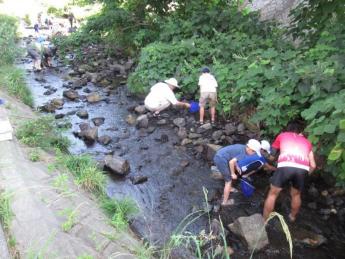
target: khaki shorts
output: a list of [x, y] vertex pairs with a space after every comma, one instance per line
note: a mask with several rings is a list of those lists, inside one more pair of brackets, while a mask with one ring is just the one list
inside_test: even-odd
[[207, 101], [209, 101], [209, 103], [211, 107], [215, 107], [217, 103], [217, 93], [215, 92], [203, 92], [200, 94], [199, 105], [201, 107], [205, 107]]

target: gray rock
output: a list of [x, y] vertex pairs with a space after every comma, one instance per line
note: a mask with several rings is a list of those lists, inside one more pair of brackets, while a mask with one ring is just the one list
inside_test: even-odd
[[74, 89], [83, 88], [81, 87], [87, 85], [87, 80], [83, 78], [79, 78], [81, 79], [75, 79], [72, 83], [72, 88]]
[[149, 177], [141, 175], [137, 175], [135, 176], [131, 176], [130, 179], [132, 183], [132, 184], [137, 185], [135, 184], [140, 184], [145, 182], [149, 179], [147, 178]]
[[181, 145], [184, 146], [192, 143], [192, 140], [187, 138], [186, 138], [182, 140]]
[[89, 103], [94, 103], [98, 102], [102, 100], [101, 96], [98, 93], [94, 92], [88, 95], [87, 96], [86, 98]]
[[311, 202], [307, 204], [308, 208], [315, 210], [317, 209], [317, 203], [315, 202]]
[[222, 130], [216, 130], [218, 131], [214, 131], [212, 134], [212, 139], [216, 141], [221, 139], [223, 132]]
[[308, 230], [299, 228], [298, 231], [294, 231], [293, 240], [295, 242], [300, 243], [308, 247], [313, 248], [319, 247], [321, 245], [327, 242], [327, 240], [323, 235], [314, 233]]
[[226, 135], [233, 135], [236, 131], [237, 130], [236, 126], [235, 126], [231, 123], [229, 123], [225, 125], [225, 129], [224, 130]]
[[208, 161], [213, 161], [213, 158], [216, 152], [221, 148], [222, 148], [222, 146], [213, 144], [207, 144], [206, 147], [206, 157]]
[[64, 100], [61, 98], [55, 98], [51, 100], [51, 104], [55, 106], [57, 110], [58, 109], [61, 109], [64, 104]]
[[189, 133], [188, 136], [188, 138], [192, 139], [196, 139], [202, 137], [202, 135], [197, 133]]
[[157, 125], [166, 125], [167, 124], [167, 120], [166, 119], [162, 119], [157, 121]]
[[79, 135], [79, 136], [87, 142], [93, 143], [94, 142], [98, 139], [98, 127], [92, 127], [94, 128], [89, 128], [80, 132]]
[[71, 90], [67, 90], [63, 91], [63, 96], [71, 100], [74, 100], [78, 98], [79, 96], [78, 92], [74, 90], [70, 89]]
[[64, 117], [66, 115], [62, 113], [59, 114], [56, 114], [55, 117], [55, 119], [60, 119]]
[[103, 124], [104, 124], [105, 118], [103, 117], [94, 117], [96, 118], [92, 118], [92, 122], [93, 122], [95, 126], [99, 126]]
[[266, 230], [264, 226], [264, 220], [261, 214], [254, 214], [247, 217], [240, 217], [235, 220], [232, 224], [228, 225], [229, 229], [236, 234], [244, 238], [247, 243], [249, 252], [255, 248], [256, 250], [260, 250], [269, 244], [269, 242]]
[[130, 168], [129, 162], [121, 157], [115, 155], [111, 156], [109, 155], [105, 157], [105, 163], [106, 167], [116, 174], [123, 175], [127, 174], [129, 172]]
[[155, 127], [151, 126], [149, 126], [146, 131], [148, 134], [154, 133], [153, 132], [157, 129]]
[[85, 122], [86, 123], [83, 123], [79, 124], [79, 127], [81, 131], [84, 131], [90, 128], [90, 125], [89, 124]]
[[142, 114], [146, 113], [146, 110], [145, 105], [140, 105], [136, 107], [134, 108], [136, 109], [134, 109], [136, 113], [141, 114]]
[[240, 123], [237, 127], [237, 132], [240, 134], [244, 134], [245, 132], [245, 125], [242, 123]]
[[212, 129], [212, 127], [211, 123], [207, 123], [202, 125], [197, 129], [197, 133], [202, 134], [200, 133], [205, 133], [207, 131]]
[[186, 121], [185, 118], [177, 118], [173, 120], [173, 124], [177, 126], [178, 127], [184, 127], [186, 125]]
[[185, 127], [180, 127], [178, 130], [177, 134], [180, 139], [183, 139], [187, 137], [187, 131]]
[[111, 137], [107, 135], [104, 135], [98, 138], [98, 142], [103, 145], [108, 145], [111, 141]]
[[89, 116], [88, 112], [85, 110], [79, 110], [79, 112], [78, 110], [76, 114], [79, 118], [83, 119], [87, 119]]
[[314, 198], [320, 197], [319, 196], [319, 192], [317, 188], [313, 185], [312, 184], [308, 190], [308, 194]]
[[136, 120], [136, 127], [139, 128], [148, 128], [149, 122], [147, 115], [140, 115]]

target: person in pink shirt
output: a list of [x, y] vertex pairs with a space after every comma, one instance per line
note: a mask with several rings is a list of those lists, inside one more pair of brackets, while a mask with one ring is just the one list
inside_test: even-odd
[[291, 184], [290, 194], [291, 196], [291, 211], [289, 215], [289, 221], [294, 222], [301, 206], [301, 192], [303, 189], [305, 176], [312, 173], [316, 167], [314, 156], [312, 149], [312, 145], [307, 138], [302, 135], [302, 130], [301, 125], [296, 122], [293, 122], [288, 125], [286, 132], [283, 132], [278, 135], [272, 145], [273, 154], [279, 152], [277, 169], [271, 179], [271, 185], [270, 190], [264, 204], [263, 216], [266, 221], [270, 214], [274, 209], [276, 200], [280, 192], [287, 184]]

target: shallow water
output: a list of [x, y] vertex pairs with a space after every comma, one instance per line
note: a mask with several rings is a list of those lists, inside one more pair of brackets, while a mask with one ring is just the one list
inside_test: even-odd
[[[89, 114], [89, 118], [85, 120], [74, 114], [64, 117], [72, 123], [72, 127], [66, 133], [73, 143], [70, 152], [74, 154], [89, 153], [97, 160], [102, 160], [107, 153], [114, 151], [129, 160], [131, 168], [130, 174], [124, 177], [109, 175], [107, 189], [108, 195], [114, 197], [130, 197], [135, 200], [140, 209], [140, 215], [134, 219], [131, 225], [133, 230], [152, 244], [162, 244], [178, 226], [181, 221], [189, 214], [204, 208], [204, 200], [203, 186], [212, 191], [217, 190], [222, 191], [223, 182], [215, 180], [209, 177], [210, 171], [206, 162], [201, 159], [196, 159], [191, 149], [175, 145], [178, 141], [174, 127], [169, 124], [157, 127], [153, 133], [146, 136], [140, 136], [140, 131], [126, 123], [125, 119], [128, 114], [128, 108], [139, 103], [136, 99], [127, 96], [125, 86], [112, 91], [108, 97], [103, 89], [90, 83], [82, 89], [77, 90], [81, 96], [86, 95], [83, 91], [86, 87], [101, 94], [107, 100], [94, 104], [90, 104], [85, 101], [74, 102], [66, 100], [62, 110], [57, 110], [56, 114], [86, 109]], [[308, 248], [302, 245], [294, 244], [294, 258], [344, 258], [345, 246], [344, 241], [344, 221], [341, 225], [335, 217], [325, 222], [315, 212], [303, 207], [298, 221], [291, 229], [293, 235], [306, 228], [321, 233], [328, 238], [328, 243], [318, 248]], [[64, 76], [69, 68], [61, 66], [57, 68], [44, 71], [38, 74], [27, 71], [27, 81], [33, 93], [36, 107], [40, 106], [52, 99], [62, 97]], [[264, 199], [268, 186], [268, 176], [255, 176], [256, 193], [252, 198], [244, 198], [241, 193], [234, 194], [236, 205], [220, 212], [225, 226], [230, 223], [238, 217], [261, 213]], [[96, 117], [105, 117], [105, 123], [99, 127], [99, 136], [106, 134], [112, 138], [112, 143], [106, 147], [96, 143], [88, 147], [82, 140], [75, 138], [72, 132], [79, 130], [79, 123], [88, 122], [92, 125], [91, 119]], [[288, 245], [278, 223], [273, 221], [268, 229], [270, 247], [257, 254], [253, 258], [289, 258]], [[231, 235], [228, 241], [237, 253], [231, 258], [248, 258], [250, 254], [245, 245], [238, 237]], [[203, 216], [188, 228], [196, 234], [207, 226], [208, 218]], [[289, 205], [287, 197], [282, 195], [282, 202], [278, 202], [276, 209], [284, 214], [288, 212]], [[148, 177], [148, 181], [134, 186], [129, 177], [133, 175], [143, 175]], [[43, 94], [47, 89], [43, 87], [50, 85], [58, 90], [53, 94], [48, 96]], [[169, 112], [168, 119], [185, 116], [179, 111]], [[162, 134], [166, 134], [169, 139], [165, 144], [159, 141]], [[180, 165], [181, 161], [189, 161], [189, 165], [182, 170]], [[25, 69], [32, 68], [28, 62], [19, 65]], [[37, 77], [42, 77], [47, 81], [43, 83], [36, 81]], [[305, 202], [310, 198], [306, 197]]]

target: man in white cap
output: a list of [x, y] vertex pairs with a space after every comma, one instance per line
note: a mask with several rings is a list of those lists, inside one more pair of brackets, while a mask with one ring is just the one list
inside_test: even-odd
[[244, 159], [248, 154], [249, 156], [257, 154], [257, 155], [261, 156], [261, 146], [260, 142], [254, 139], [250, 139], [246, 145], [240, 144], [236, 144], [227, 146], [222, 148], [217, 151], [213, 159], [215, 164], [219, 170], [222, 174], [225, 181], [224, 192], [222, 206], [233, 205], [234, 203], [233, 199], [228, 200], [230, 193], [232, 190], [232, 179], [237, 179], [235, 168], [230, 168], [230, 162], [234, 157], [238, 160]]
[[190, 104], [185, 102], [181, 102], [177, 100], [173, 92], [173, 90], [177, 88], [181, 88], [178, 84], [177, 80], [175, 78], [171, 78], [161, 82], [157, 83], [151, 87], [150, 92], [146, 97], [145, 100], [145, 107], [152, 112], [154, 112], [154, 116], [156, 116], [163, 110], [167, 108], [171, 105], [175, 105], [184, 107], [189, 109], [190, 105]]

